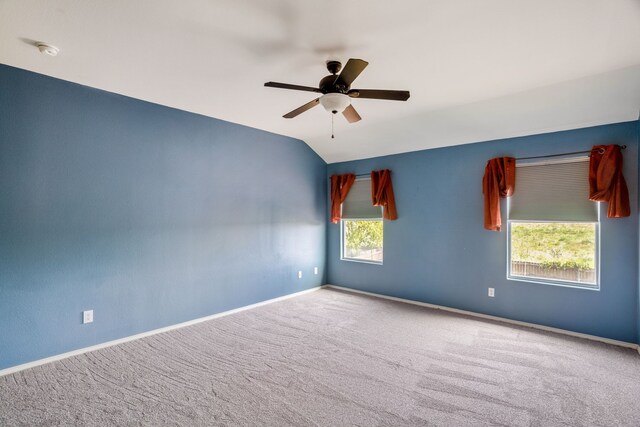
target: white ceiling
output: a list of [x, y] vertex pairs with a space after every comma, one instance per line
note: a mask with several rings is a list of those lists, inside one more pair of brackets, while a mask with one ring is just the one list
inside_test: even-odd
[[[121, 94], [302, 139], [329, 163], [409, 151], [638, 119], [640, 107], [640, 2], [636, 0], [365, 0], [25, 0], [0, 0], [0, 59], [2, 63]], [[364, 119], [352, 125], [336, 115], [336, 139], [331, 140], [331, 116], [319, 106], [291, 120], [280, 116], [316, 97], [311, 93], [262, 87], [269, 80], [313, 86], [326, 74], [325, 61], [333, 58], [345, 62], [350, 57], [366, 59], [370, 64], [352, 87], [411, 90], [411, 98], [406, 102], [354, 99], [353, 104]], [[58, 58], [45, 57], [32, 44], [43, 40], [61, 48]]]

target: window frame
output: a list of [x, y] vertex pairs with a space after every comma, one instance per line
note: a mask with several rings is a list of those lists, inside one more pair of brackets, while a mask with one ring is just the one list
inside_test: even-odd
[[[600, 282], [601, 267], [600, 269], [601, 246], [600, 242], [601, 238], [601, 210], [600, 202], [592, 202], [597, 204], [597, 221], [592, 222], [580, 221], [558, 221], [536, 220], [513, 220], [509, 218], [510, 206], [510, 198], [507, 196], [507, 207], [506, 256], [507, 257], [506, 272], [507, 280], [548, 285], [596, 291], [600, 291]], [[572, 224], [577, 223], [590, 224], [594, 224], [595, 228], [595, 243], [594, 264], [596, 283], [592, 284], [559, 279], [551, 279], [534, 277], [511, 275], [511, 227], [512, 223], [561, 223]]]
[[[344, 201], [340, 207], [341, 211], [340, 230], [340, 260], [345, 261], [377, 265], [383, 265], [384, 255], [384, 227], [383, 210], [384, 208], [380, 207], [380, 218], [342, 218], [342, 216]], [[345, 254], [345, 234], [346, 230], [345, 223], [347, 221], [380, 221], [383, 228], [382, 246], [383, 252], [383, 260], [379, 261], [367, 260], [356, 258], [347, 257]], [[369, 186], [371, 186], [371, 178], [367, 176], [365, 177], [357, 177], [355, 182], [360, 182], [365, 181], [369, 182]]]
[[[366, 218], [361, 219], [353, 218], [349, 218], [347, 219], [341, 219], [340, 224], [340, 260], [343, 261], [354, 262], [375, 265], [383, 265], [384, 257], [384, 222], [383, 218], [378, 219]], [[345, 223], [347, 221], [376, 221], [382, 223], [383, 231], [382, 239], [383, 257], [382, 261], [367, 260], [356, 258], [347, 257], [345, 254], [345, 234], [346, 230]]]

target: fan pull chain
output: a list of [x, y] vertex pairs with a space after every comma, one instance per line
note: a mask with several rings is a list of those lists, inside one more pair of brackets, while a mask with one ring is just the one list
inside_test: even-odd
[[334, 139], [334, 118], [335, 114], [331, 114], [332, 122], [332, 129], [331, 138]]

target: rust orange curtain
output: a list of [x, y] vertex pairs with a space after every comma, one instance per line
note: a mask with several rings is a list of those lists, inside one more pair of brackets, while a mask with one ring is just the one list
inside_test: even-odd
[[487, 164], [483, 178], [484, 208], [484, 228], [493, 231], [501, 231], [500, 198], [508, 197], [513, 194], [515, 185], [515, 163], [516, 159], [512, 157], [501, 157], [489, 160]]
[[383, 206], [383, 218], [389, 220], [395, 220], [398, 218], [395, 201], [391, 178], [391, 171], [386, 169], [384, 170], [371, 172], [371, 179], [372, 201], [374, 206]]
[[598, 145], [592, 147], [590, 158], [589, 173], [589, 199], [593, 201], [604, 202], [608, 202], [608, 217], [613, 218], [628, 217], [630, 213], [629, 195], [627, 185], [622, 172], [623, 162], [622, 154], [619, 145]]
[[341, 175], [335, 175], [331, 176], [331, 223], [338, 223], [341, 218], [341, 205], [345, 200], [350, 189], [356, 178], [354, 174], [345, 174]]

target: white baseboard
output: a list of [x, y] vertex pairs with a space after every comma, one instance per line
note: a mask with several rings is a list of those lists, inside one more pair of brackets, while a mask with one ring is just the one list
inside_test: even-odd
[[485, 319], [548, 331], [557, 333], [591, 340], [628, 348], [636, 349], [640, 355], [640, 347], [638, 344], [606, 338], [572, 331], [531, 323], [495, 316], [443, 306], [400, 298], [349, 288], [329, 284], [321, 287], [325, 288], [331, 288], [353, 293], [362, 294], [370, 296], [399, 302], [446, 311], [470, 316]]
[[286, 295], [245, 306], [177, 324], [157, 329], [126, 337], [87, 347], [30, 362], [0, 370], [0, 377], [20, 371], [42, 365], [77, 355], [97, 350], [119, 344], [184, 327], [251, 309], [295, 297], [321, 289], [322, 285], [310, 289]]
[[322, 288], [331, 288], [375, 297], [410, 304], [491, 320], [543, 330], [596, 341], [628, 348], [636, 349], [640, 355], [640, 346], [636, 344], [546, 326], [463, 310], [427, 303], [390, 296], [328, 284], [291, 294], [234, 309], [208, 316], [173, 325], [87, 347], [0, 370], [0, 377], [6, 375], [74, 356], [161, 333], [177, 329], [251, 309], [316, 291]]

